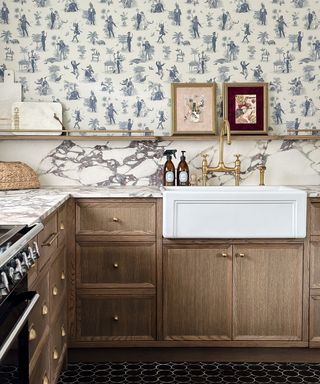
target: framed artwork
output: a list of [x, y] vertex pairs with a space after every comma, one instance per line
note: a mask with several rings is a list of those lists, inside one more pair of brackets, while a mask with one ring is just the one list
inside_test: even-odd
[[172, 131], [173, 135], [202, 134], [214, 134], [216, 127], [216, 83], [174, 83], [171, 85], [172, 107]]
[[268, 124], [268, 83], [226, 83], [224, 86], [224, 118], [229, 120], [231, 132], [237, 134], [262, 134], [260, 135], [267, 134]]

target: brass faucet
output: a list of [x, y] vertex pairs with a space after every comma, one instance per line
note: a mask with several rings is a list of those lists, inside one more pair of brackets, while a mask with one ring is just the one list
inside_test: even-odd
[[224, 137], [227, 133], [227, 144], [230, 145], [231, 143], [230, 125], [228, 120], [223, 120], [223, 122], [220, 130], [219, 151], [219, 164], [215, 167], [208, 167], [207, 159], [208, 155], [207, 154], [203, 155], [202, 168], [202, 185], [206, 185], [208, 173], [220, 172], [235, 173], [235, 185], [239, 187], [240, 181], [240, 169], [241, 163], [240, 158], [240, 154], [236, 154], [235, 167], [227, 167], [224, 163]]

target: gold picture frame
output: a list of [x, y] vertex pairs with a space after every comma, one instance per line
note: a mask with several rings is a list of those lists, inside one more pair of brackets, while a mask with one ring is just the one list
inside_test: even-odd
[[173, 83], [171, 87], [172, 113], [172, 134], [175, 135], [215, 134], [216, 130], [216, 83]]
[[231, 133], [241, 135], [268, 135], [268, 83], [225, 83], [223, 86], [223, 111], [224, 119], [229, 120]]

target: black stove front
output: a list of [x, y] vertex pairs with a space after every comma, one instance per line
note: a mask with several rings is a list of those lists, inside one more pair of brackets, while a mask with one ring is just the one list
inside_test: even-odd
[[39, 298], [38, 292], [28, 291], [28, 286], [27, 281], [28, 275], [28, 271], [39, 257], [37, 243], [30, 246], [30, 242], [43, 227], [41, 223], [32, 227], [0, 227], [0, 384], [29, 384], [28, 319], [29, 315]]

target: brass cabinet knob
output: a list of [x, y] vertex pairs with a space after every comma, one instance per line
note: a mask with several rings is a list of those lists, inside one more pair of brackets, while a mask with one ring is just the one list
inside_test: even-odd
[[241, 258], [244, 258], [245, 256], [245, 254], [243, 253], [238, 253], [237, 256]]
[[66, 336], [66, 332], [64, 327], [62, 324], [61, 329], [61, 336], [64, 337]]
[[113, 217], [112, 221], [115, 222], [119, 222], [119, 218], [115, 217]]
[[61, 276], [61, 280], [65, 280], [65, 273], [66, 272], [62, 271]]
[[64, 224], [62, 221], [60, 224], [60, 230], [64, 230], [65, 228]]
[[114, 321], [119, 321], [119, 319], [118, 315], [115, 315], [113, 318]]
[[52, 292], [53, 296], [57, 296], [58, 294], [58, 289], [55, 285], [52, 290]]
[[47, 374], [45, 374], [42, 381], [42, 384], [49, 384], [49, 380]]
[[224, 259], [225, 258], [229, 255], [226, 253], [221, 253], [221, 255]]
[[36, 339], [37, 338], [37, 334], [35, 329], [32, 327], [31, 327], [29, 331], [29, 341], [32, 341]]
[[119, 264], [118, 263], [114, 263], [113, 266], [116, 270], [117, 269], [119, 268]]
[[58, 360], [59, 356], [59, 354], [56, 348], [55, 348], [53, 352], [53, 360]]
[[43, 304], [42, 309], [42, 315], [45, 316], [48, 314], [48, 306], [45, 304]]

